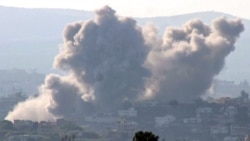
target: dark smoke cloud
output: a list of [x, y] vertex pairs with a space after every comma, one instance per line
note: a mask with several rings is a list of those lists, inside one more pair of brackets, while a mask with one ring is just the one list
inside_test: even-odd
[[218, 18], [209, 26], [204, 24], [197, 19], [187, 22], [182, 28], [172, 27], [167, 28], [163, 38], [160, 38], [155, 27], [152, 25], [141, 27], [136, 24], [136, 21], [130, 18], [120, 18], [116, 16], [114, 10], [107, 6], [95, 12], [96, 14], [95, 19], [86, 21], [69, 24], [64, 31], [64, 43], [59, 53], [55, 58], [54, 67], [65, 71], [67, 75], [63, 76], [51, 74], [46, 77], [44, 85], [41, 86], [39, 96], [18, 104], [13, 111], [7, 115], [6, 119], [10, 120], [17, 119], [44, 120], [53, 120], [61, 117], [68, 118], [76, 116], [80, 113], [83, 116], [87, 114], [101, 111], [108, 112], [118, 109], [123, 103], [129, 101], [133, 102], [148, 99], [153, 99], [167, 101], [174, 99], [185, 101], [189, 101], [202, 95], [210, 86], [215, 75], [219, 73], [223, 67], [227, 55], [234, 50], [234, 44], [236, 39], [243, 30], [243, 26], [240, 20], [228, 20], [225, 18]]

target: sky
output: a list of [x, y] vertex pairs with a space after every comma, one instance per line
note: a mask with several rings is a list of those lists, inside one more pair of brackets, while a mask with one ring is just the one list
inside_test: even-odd
[[0, 0], [0, 5], [5, 6], [21, 7], [32, 8], [65, 8], [85, 10], [92, 11], [106, 5], [110, 6], [117, 11], [118, 14], [124, 16], [141, 17], [164, 16], [169, 16], [202, 11], [214, 11], [226, 13], [243, 18], [250, 19], [250, 7], [249, 9], [250, 1], [248, 0], [125, 0], [82, 0]]

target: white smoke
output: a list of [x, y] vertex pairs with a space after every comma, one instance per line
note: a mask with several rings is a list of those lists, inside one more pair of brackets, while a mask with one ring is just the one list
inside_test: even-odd
[[96, 14], [95, 18], [91, 20], [69, 24], [64, 31], [64, 43], [62, 48], [59, 53], [55, 58], [54, 65], [57, 68], [65, 71], [67, 75], [63, 76], [51, 74], [46, 77], [45, 82], [40, 89], [40, 95], [18, 104], [13, 111], [8, 114], [5, 119], [10, 120], [16, 119], [43, 120], [53, 120], [61, 117], [68, 118], [79, 115], [84, 115], [101, 111], [111, 111], [116, 110], [121, 106], [124, 101], [136, 101], [150, 98], [159, 100], [168, 101], [174, 99], [185, 101], [201, 96], [206, 90], [210, 88], [214, 76], [220, 72], [224, 64], [225, 58], [234, 48], [235, 41], [244, 28], [240, 20], [228, 20], [225, 18], [218, 18], [209, 26], [204, 24], [199, 20], [193, 20], [186, 23], [182, 28], [172, 27], [168, 27], [163, 37], [160, 38], [155, 27], [151, 24], [144, 27], [138, 26], [133, 18], [121, 18], [115, 15], [115, 11], [107, 6], [95, 12]]

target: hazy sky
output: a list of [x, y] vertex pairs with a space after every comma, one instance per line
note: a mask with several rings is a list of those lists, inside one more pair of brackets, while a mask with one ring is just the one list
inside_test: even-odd
[[125, 0], [82, 0], [0, 0], [0, 5], [20, 7], [29, 7], [34, 8], [32, 7], [53, 8], [66, 8], [88, 10], [94, 10], [103, 6], [108, 5], [115, 9], [119, 15], [123, 15], [137, 17], [160, 16], [165, 16], [202, 11], [217, 11], [231, 14], [237, 16], [250, 19], [250, 0]]

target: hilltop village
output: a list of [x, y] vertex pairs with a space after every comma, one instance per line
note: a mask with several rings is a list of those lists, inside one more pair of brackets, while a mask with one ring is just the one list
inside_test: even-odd
[[[111, 141], [122, 140], [126, 141], [131, 140], [135, 132], [140, 130], [151, 131], [159, 136], [160, 140], [171, 141], [179, 140], [194, 141], [192, 140], [201, 141], [232, 141], [244, 138], [250, 131], [250, 103], [249, 96], [250, 88], [247, 80], [235, 85], [234, 81], [214, 80], [213, 86], [214, 94], [212, 94], [214, 98], [209, 97], [204, 100], [200, 99], [196, 99], [190, 102], [181, 102], [177, 100], [170, 100], [165, 102], [149, 101], [135, 104], [127, 103], [117, 111], [110, 113], [98, 113], [94, 115], [83, 116], [81, 115], [67, 119], [59, 119], [55, 121], [39, 121], [39, 122], [17, 119], [11, 122], [4, 119], [8, 112], [12, 110], [17, 103], [26, 99], [32, 95], [25, 95], [28, 93], [38, 93], [33, 89], [39, 86], [42, 82], [44, 76], [35, 72], [29, 73], [19, 70], [6, 71], [2, 70], [2, 75], [6, 77], [1, 77], [0, 86], [1, 93], [0, 102], [0, 141], [61, 141], [74, 140], [79, 141], [84, 140]], [[17, 80], [16, 78], [7, 82], [13, 75], [21, 77]], [[28, 87], [31, 83], [37, 86]], [[21, 81], [24, 77], [26, 81]], [[224, 97], [226, 95], [229, 97]]]
[[115, 113], [101, 113], [85, 117], [77, 117], [73, 119], [59, 119], [56, 121], [41, 121], [37, 122], [17, 119], [12, 122], [4, 120], [0, 122], [0, 140], [7, 141], [60, 141], [66, 137], [71, 141], [75, 140], [79, 141], [84, 140], [105, 140], [109, 141], [116, 140], [131, 140], [135, 132], [139, 130], [144, 130], [153, 132], [166, 141], [182, 140], [191, 141], [195, 140], [198, 141], [232, 141], [244, 138], [250, 131], [250, 105], [249, 94], [244, 91], [242, 91], [240, 96], [235, 98], [224, 97], [217, 99], [210, 99], [210, 101], [204, 101], [200, 99], [196, 99], [191, 103], [181, 103], [176, 100], [174, 100], [164, 103], [149, 101], [142, 104], [134, 105], [128, 105]]

